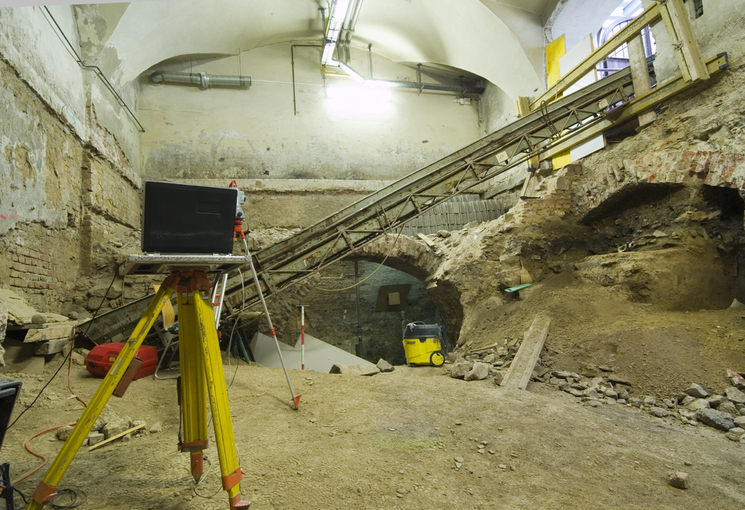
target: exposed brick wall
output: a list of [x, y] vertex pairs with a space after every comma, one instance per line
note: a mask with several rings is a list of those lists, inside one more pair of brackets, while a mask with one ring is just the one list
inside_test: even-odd
[[573, 205], [576, 213], [584, 217], [616, 194], [631, 187], [645, 183], [668, 184], [700, 184], [745, 190], [745, 153], [724, 153], [708, 151], [672, 151], [670, 152], [653, 152], [632, 160], [612, 163], [604, 168], [586, 169], [573, 185]]
[[116, 139], [98, 128], [91, 131], [92, 140], [81, 140], [65, 119], [57, 116], [52, 108], [0, 58], [0, 109], [4, 112], [0, 126], [0, 181], [6, 185], [0, 188], [0, 286], [14, 290], [28, 299], [31, 305], [44, 312], [66, 313], [75, 309], [75, 288], [80, 277], [88, 274], [108, 280], [119, 252], [132, 245], [133, 235], [140, 226], [140, 181], [116, 146]]
[[32, 305], [44, 311], [63, 312], [70, 308], [64, 304], [71, 301], [75, 282], [78, 275], [79, 255], [78, 233], [76, 229], [68, 229], [64, 231], [49, 229], [37, 223], [12, 231], [6, 239], [7, 253], [6, 263], [10, 265], [8, 276], [3, 283], [26, 297]]

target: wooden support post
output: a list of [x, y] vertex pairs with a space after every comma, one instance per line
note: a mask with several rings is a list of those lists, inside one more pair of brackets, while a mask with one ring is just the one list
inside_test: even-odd
[[[641, 36], [637, 36], [628, 42], [628, 47], [630, 62], [630, 66], [634, 88], [635, 95], [640, 96], [651, 91], [651, 83], [648, 70], [648, 66]], [[640, 126], [646, 125], [652, 122], [657, 118], [655, 112], [648, 112], [638, 116]]]
[[682, 0], [665, 0], [659, 2], [661, 15], [667, 31], [682, 74], [685, 81], [694, 81], [709, 79], [709, 73], [702, 55], [687, 11]]

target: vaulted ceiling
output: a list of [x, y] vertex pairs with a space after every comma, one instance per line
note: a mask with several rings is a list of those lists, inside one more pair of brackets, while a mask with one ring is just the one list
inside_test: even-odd
[[[545, 25], [568, 4], [588, 4], [590, 13], [598, 10], [598, 17], [607, 16], [607, 5], [618, 4], [617, 0], [364, 0], [351, 45], [366, 48], [371, 45], [371, 51], [396, 62], [439, 64], [454, 67], [485, 78], [502, 89], [511, 97], [533, 95], [544, 87], [543, 54]], [[263, 46], [292, 41], [322, 41], [324, 30], [321, 8], [329, 8], [328, 0], [157, 0], [126, 3], [103, 2], [76, 6], [80, 46], [87, 63], [99, 65], [115, 83], [124, 84], [134, 79], [157, 63], [182, 56], [229, 55]], [[52, 0], [49, 4], [68, 4]]]

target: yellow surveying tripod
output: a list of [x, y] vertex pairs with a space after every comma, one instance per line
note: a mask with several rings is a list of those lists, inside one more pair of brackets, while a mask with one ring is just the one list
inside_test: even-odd
[[238, 463], [224, 374], [210, 296], [210, 284], [204, 269], [175, 269], [164, 281], [65, 443], [34, 493], [27, 510], [39, 510], [50, 501], [57, 491], [58, 484], [112, 394], [121, 396], [139, 367], [139, 363], [132, 363], [139, 348], [173, 292], [177, 292], [179, 322], [183, 435], [179, 441], [179, 450], [191, 453], [191, 472], [197, 482], [202, 474], [203, 451], [208, 445], [207, 393], [213, 420], [223, 488], [227, 491], [231, 510], [246, 510], [251, 504], [241, 499], [239, 485], [243, 472]]

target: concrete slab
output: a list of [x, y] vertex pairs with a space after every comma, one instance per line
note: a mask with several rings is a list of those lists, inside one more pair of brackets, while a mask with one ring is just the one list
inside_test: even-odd
[[[305, 338], [305, 369], [328, 373], [334, 364], [345, 364], [350, 365], [375, 366], [374, 364], [355, 355], [331, 345], [306, 333]], [[279, 358], [273, 338], [258, 332], [252, 339], [251, 346], [254, 358], [258, 364], [269, 367], [282, 367]], [[294, 347], [281, 342], [279, 344], [285, 364], [288, 369], [301, 369], [301, 342], [299, 337]]]

